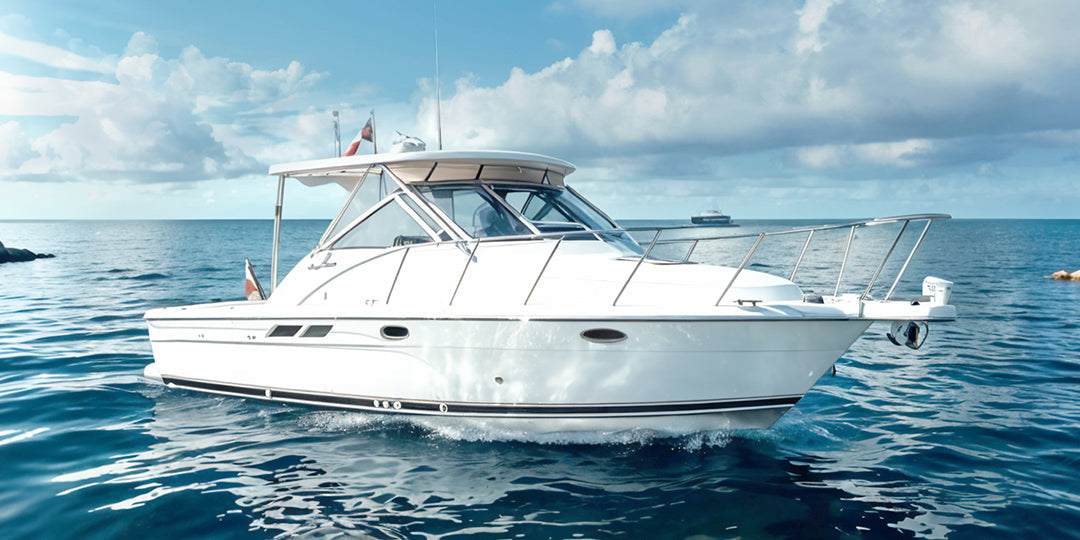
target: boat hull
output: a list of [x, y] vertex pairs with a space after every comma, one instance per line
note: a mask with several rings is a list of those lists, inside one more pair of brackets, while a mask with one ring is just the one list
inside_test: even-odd
[[730, 216], [702, 215], [704, 216], [691, 216], [691, 224], [705, 224], [717, 226], [733, 226]]
[[[453, 418], [530, 432], [653, 430], [678, 433], [714, 429], [768, 428], [804, 395], [871, 323], [866, 319], [740, 320], [725, 319], [543, 320], [511, 319], [149, 319], [155, 362], [147, 373], [171, 386], [252, 398], [411, 416], [422, 421]], [[591, 329], [617, 329], [626, 339], [607, 343], [589, 341], [581, 335]], [[309, 327], [331, 326], [323, 337], [302, 337]], [[299, 327], [294, 336], [270, 337], [280, 327]], [[405, 329], [407, 337], [387, 336], [387, 328]]]

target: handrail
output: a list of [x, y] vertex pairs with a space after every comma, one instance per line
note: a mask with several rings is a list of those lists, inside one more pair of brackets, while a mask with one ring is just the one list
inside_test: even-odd
[[788, 279], [789, 281], [793, 281], [800, 265], [811, 242], [815, 231], [810, 231], [797, 259], [793, 269]]
[[739, 275], [748, 263], [763, 239], [767, 236], [767, 233], [760, 233], [757, 239], [741, 263], [728, 282], [720, 296], [717, 300], [714, 306], [718, 306], [732, 286]]
[[454, 300], [456, 297], [468, 269], [475, 256], [480, 244], [479, 238], [468, 254], [468, 257], [461, 273], [449, 302], [449, 305], [452, 305]]
[[615, 307], [640, 267], [649, 257], [656, 246], [686, 243], [692, 244], [687, 254], [680, 262], [689, 263], [690, 256], [699, 244], [706, 241], [756, 238], [754, 243], [727, 282], [715, 305], [721, 303], [764, 240], [770, 237], [806, 233], [807, 238], [799, 254], [789, 280], [793, 279], [816, 233], [823, 231], [850, 229], [845, 247], [834, 296], [839, 294], [840, 285], [847, 265], [856, 229], [895, 223], [904, 223], [859, 299], [863, 300], [868, 296], [910, 223], [914, 221], [926, 221], [926, 225], [897, 275], [885, 298], [890, 299], [915, 253], [921, 245], [932, 221], [952, 219], [948, 214], [911, 214], [841, 223], [755, 233], [701, 237], [661, 239], [662, 232], [693, 228], [685, 226], [663, 227], [641, 227], [568, 231], [514, 235], [433, 242], [421, 245], [399, 246], [389, 249], [341, 270], [313, 290], [299, 302], [304, 302], [327, 284], [353, 269], [385, 256], [404, 250], [394, 278], [386, 297], [389, 302], [405, 262], [409, 249], [428, 246], [455, 245], [462, 248], [467, 257], [449, 303], [453, 304], [466, 274], [480, 245], [498, 242], [505, 243], [551, 239], [558, 240], [541, 267], [522, 305], [527, 305], [562, 241], [576, 237], [604, 239], [604, 235], [628, 235], [632, 232], [655, 231], [652, 240], [637, 259], [634, 267], [622, 284], [611, 305]]
[[905, 232], [910, 221], [911, 220], [906, 220], [900, 230], [867, 286], [865, 290], [859, 298], [860, 301], [865, 299], [869, 294], [880, 275], [886, 265], [889, 258]]
[[837, 280], [836, 287], [834, 291], [834, 296], [838, 295], [839, 293], [841, 283], [850, 253], [851, 246], [853, 242], [856, 226], [851, 226], [846, 245], [843, 259]]
[[933, 220], [927, 220], [922, 232], [921, 233], [898, 273], [898, 274], [892, 285], [884, 298], [887, 302], [891, 298], [895, 289], [906, 270], [915, 253], [921, 244]]
[[636, 272], [655, 246], [663, 230], [664, 229], [658, 229], [648, 247], [643, 253], [636, 264], [613, 301], [612, 306], [615, 306]]
[[555, 245], [545, 261], [545, 262], [533, 283], [533, 284], [523, 304], [523, 305], [527, 305], [540, 280], [547, 268], [556, 251], [557, 251], [564, 239], [562, 237], [556, 241]]

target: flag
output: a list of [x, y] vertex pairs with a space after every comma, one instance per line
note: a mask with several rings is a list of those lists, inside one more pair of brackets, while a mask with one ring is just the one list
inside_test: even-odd
[[245, 297], [249, 300], [265, 300], [265, 295], [261, 286], [254, 274], [253, 265], [245, 258]]
[[372, 118], [370, 118], [365, 125], [356, 136], [350, 144], [343, 156], [350, 156], [355, 155], [362, 140], [366, 140], [374, 143], [373, 130], [373, 123]]
[[372, 123], [373, 119], [369, 117], [369, 119], [361, 131], [359, 135], [361, 139], [373, 142], [373, 127]]

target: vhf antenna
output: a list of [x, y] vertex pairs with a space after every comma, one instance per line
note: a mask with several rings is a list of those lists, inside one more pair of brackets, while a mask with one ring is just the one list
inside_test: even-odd
[[437, 120], [437, 145], [439, 150], [443, 150], [442, 140], [441, 117], [441, 101], [439, 77], [438, 39], [437, 24], [437, 0], [433, 0], [434, 10], [433, 8], [435, 27], [434, 31], [435, 43], [435, 82], [436, 98]]

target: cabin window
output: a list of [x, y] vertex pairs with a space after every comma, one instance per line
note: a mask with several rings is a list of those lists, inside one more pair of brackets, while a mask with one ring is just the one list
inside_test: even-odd
[[399, 199], [407, 206], [418, 216], [422, 219], [429, 229], [436, 232], [436, 234], [441, 241], [446, 241], [452, 238], [445, 228], [437, 222], [409, 196], [404, 196]]
[[395, 200], [391, 199], [380, 208], [366, 218], [343, 236], [333, 245], [333, 249], [350, 248], [363, 248], [399, 246], [430, 242], [431, 238], [428, 234]]
[[359, 188], [349, 194], [347, 201], [341, 212], [340, 217], [333, 226], [323, 237], [323, 241], [331, 239], [343, 230], [366, 211], [385, 197], [386, 185], [387, 180], [384, 175], [374, 172], [369, 174]]
[[500, 203], [492, 199], [488, 193], [477, 187], [466, 187], [456, 186], [432, 188], [424, 186], [421, 190], [425, 197], [433, 203], [444, 213], [452, 219], [473, 238], [532, 234], [531, 230]]

